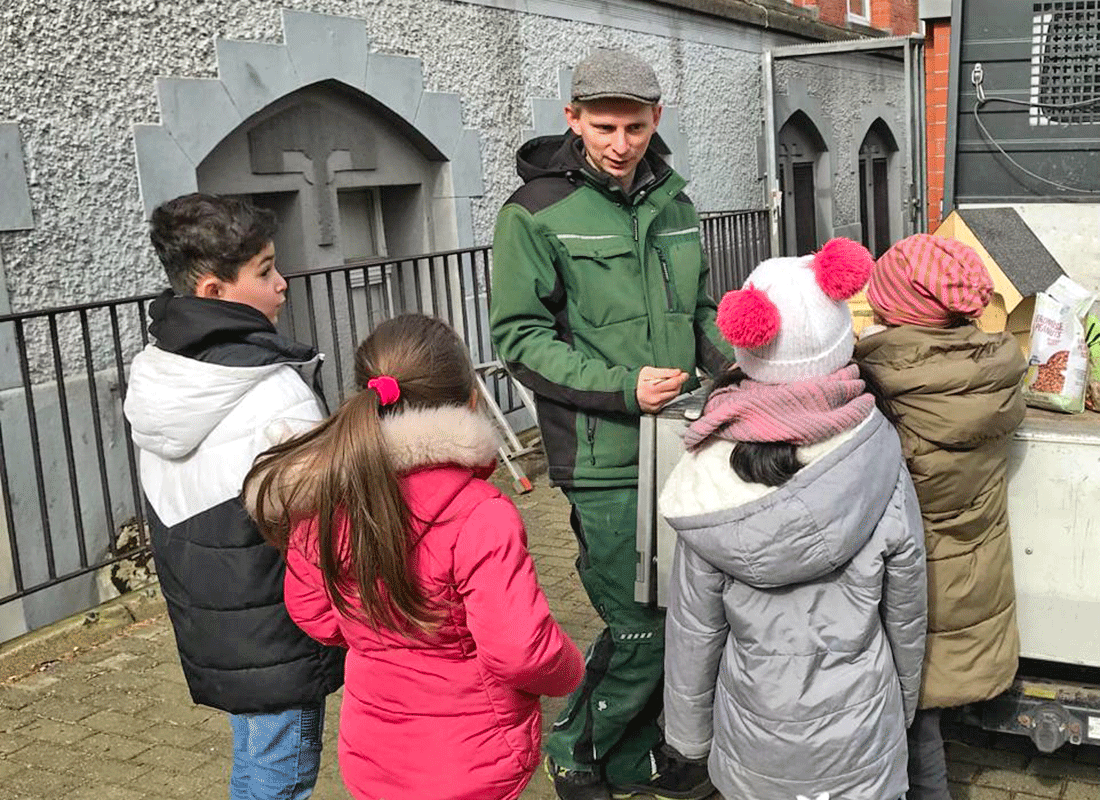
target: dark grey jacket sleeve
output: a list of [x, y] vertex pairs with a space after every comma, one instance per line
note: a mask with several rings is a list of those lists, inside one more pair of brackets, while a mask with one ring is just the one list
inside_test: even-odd
[[890, 522], [899, 528], [890, 538], [893, 546], [886, 557], [883, 598], [881, 611], [884, 627], [900, 682], [907, 726], [912, 723], [919, 699], [927, 622], [927, 586], [923, 523], [917, 498], [909, 474], [903, 467], [890, 507]]
[[677, 541], [673, 560], [666, 624], [665, 677], [665, 740], [686, 758], [702, 758], [709, 752], [713, 735], [713, 705], [719, 665], [728, 632], [722, 597], [726, 576], [681, 541]]

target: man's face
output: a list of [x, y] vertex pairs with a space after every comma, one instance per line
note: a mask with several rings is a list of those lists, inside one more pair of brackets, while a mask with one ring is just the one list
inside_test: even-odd
[[572, 105], [565, 108], [566, 119], [572, 131], [581, 137], [588, 160], [597, 169], [615, 178], [625, 190], [629, 190], [637, 167], [646, 151], [660, 119], [662, 107], [658, 105], [649, 105], [626, 99], [608, 99], [582, 103], [576, 112]]
[[276, 268], [274, 243], [269, 242], [262, 250], [242, 265], [234, 282], [222, 282], [220, 299], [245, 304], [257, 309], [274, 324], [277, 320], [281, 307], [285, 301], [286, 282]]

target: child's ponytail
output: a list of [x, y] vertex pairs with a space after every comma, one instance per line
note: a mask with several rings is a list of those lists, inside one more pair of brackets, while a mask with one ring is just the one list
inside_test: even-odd
[[409, 564], [414, 523], [386, 445], [382, 419], [410, 408], [428, 408], [469, 403], [474, 388], [473, 372], [463, 343], [444, 322], [419, 315], [405, 315], [382, 323], [356, 350], [356, 384], [360, 391], [346, 401], [333, 416], [310, 431], [262, 453], [245, 480], [244, 495], [264, 538], [285, 552], [298, 522], [312, 520], [305, 532], [309, 556], [315, 555], [330, 599], [341, 615], [362, 617], [373, 626], [390, 628], [413, 635], [431, 628], [435, 615]]

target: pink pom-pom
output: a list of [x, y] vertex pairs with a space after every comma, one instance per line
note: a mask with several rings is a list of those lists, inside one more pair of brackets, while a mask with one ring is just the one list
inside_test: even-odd
[[868, 281], [875, 262], [870, 252], [861, 244], [845, 238], [835, 238], [826, 243], [814, 257], [812, 265], [818, 285], [827, 296], [836, 301], [846, 300], [859, 292]]
[[735, 346], [749, 349], [759, 347], [771, 341], [779, 332], [781, 320], [779, 310], [764, 292], [749, 284], [744, 289], [727, 292], [718, 305], [717, 326], [726, 339]]

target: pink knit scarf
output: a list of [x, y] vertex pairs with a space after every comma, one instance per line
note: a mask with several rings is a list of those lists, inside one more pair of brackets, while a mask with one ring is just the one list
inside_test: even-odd
[[745, 379], [740, 384], [715, 391], [707, 401], [702, 417], [690, 425], [684, 436], [684, 445], [691, 450], [713, 436], [733, 441], [766, 442], [787, 442], [804, 445], [822, 441], [855, 427], [871, 413], [875, 403], [873, 396], [865, 392], [865, 383], [859, 377], [858, 367], [853, 364], [824, 377], [783, 384], [767, 384]]

